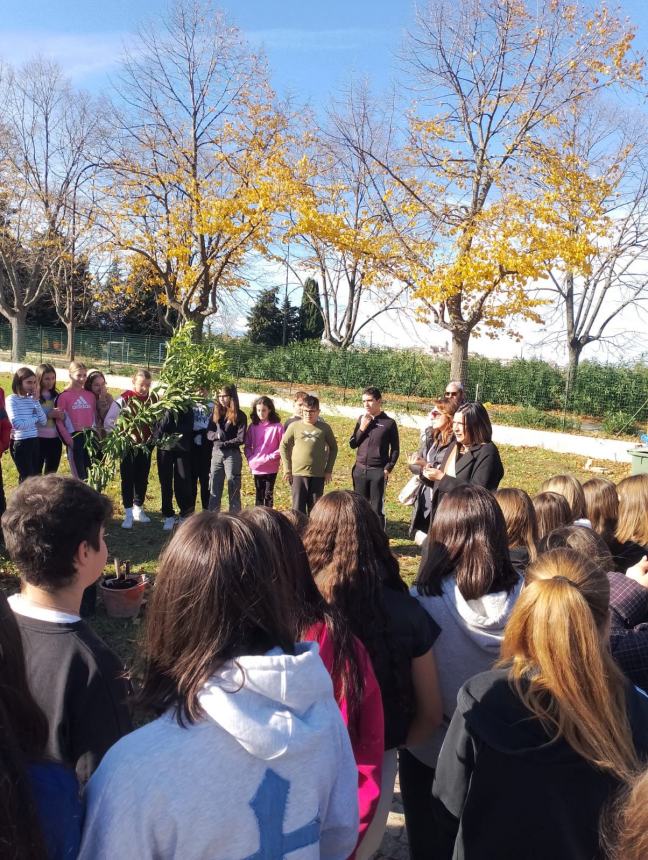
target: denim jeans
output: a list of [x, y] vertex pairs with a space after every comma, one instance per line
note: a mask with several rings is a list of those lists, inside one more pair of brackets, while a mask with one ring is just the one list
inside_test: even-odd
[[227, 449], [222, 449], [214, 445], [211, 462], [210, 481], [210, 490], [209, 511], [220, 511], [225, 479], [227, 478], [229, 505], [229, 512], [236, 512], [241, 510], [241, 482], [242, 456], [239, 446]]

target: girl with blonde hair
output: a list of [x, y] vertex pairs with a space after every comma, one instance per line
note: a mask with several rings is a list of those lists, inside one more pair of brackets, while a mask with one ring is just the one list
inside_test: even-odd
[[582, 486], [585, 499], [586, 515], [592, 525], [593, 530], [603, 538], [611, 551], [615, 554], [617, 547], [615, 532], [617, 527], [619, 502], [616, 485], [612, 482], [601, 477], [594, 477], [585, 482]]
[[581, 483], [574, 476], [567, 474], [553, 476], [542, 484], [541, 491], [546, 492], [555, 492], [565, 497], [569, 505], [573, 523], [577, 525], [591, 526], [590, 521], [586, 517], [586, 508], [585, 497]]
[[619, 569], [624, 571], [639, 561], [644, 555], [648, 554], [648, 474], [640, 474], [623, 479], [617, 486], [619, 501], [618, 520], [616, 532], [616, 538], [620, 545], [614, 555]]
[[607, 642], [610, 587], [606, 573], [596, 561], [568, 548], [545, 552], [526, 572], [526, 586], [516, 603], [506, 628], [499, 667], [470, 679], [459, 691], [457, 706], [437, 766], [434, 794], [445, 807], [448, 841], [457, 835], [453, 856], [504, 860], [531, 855], [559, 860], [588, 860], [599, 855], [598, 821], [601, 811], [619, 788], [634, 777], [648, 751], [648, 699], [627, 682], [611, 658]]
[[511, 561], [516, 569], [523, 573], [529, 563], [535, 561], [537, 554], [537, 524], [535, 511], [529, 495], [523, 490], [516, 488], [506, 488], [495, 491], [495, 498], [503, 514], [506, 526], [508, 544]]
[[559, 493], [547, 491], [539, 493], [533, 496], [532, 501], [536, 517], [537, 531], [537, 538], [539, 542], [555, 529], [570, 525], [572, 521], [571, 510], [567, 499]]

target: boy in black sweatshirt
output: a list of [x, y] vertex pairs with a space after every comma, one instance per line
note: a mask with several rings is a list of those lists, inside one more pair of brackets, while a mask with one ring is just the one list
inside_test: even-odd
[[386, 482], [398, 459], [399, 453], [399, 437], [396, 422], [383, 412], [381, 392], [375, 386], [364, 389], [362, 400], [365, 412], [358, 420], [350, 439], [350, 448], [357, 449], [356, 462], [352, 471], [354, 491], [367, 499], [378, 516], [383, 527], [387, 526], [384, 511], [384, 496]]
[[45, 755], [75, 768], [80, 781], [85, 782], [96, 768], [107, 749], [133, 728], [126, 701], [131, 689], [120, 660], [79, 616], [83, 591], [98, 579], [106, 565], [107, 551], [104, 539], [104, 522], [111, 516], [112, 506], [108, 499], [77, 479], [55, 474], [31, 478], [20, 485], [10, 498], [2, 523], [8, 553], [22, 575], [21, 593], [8, 598], [22, 635], [30, 690], [49, 721], [49, 738]]

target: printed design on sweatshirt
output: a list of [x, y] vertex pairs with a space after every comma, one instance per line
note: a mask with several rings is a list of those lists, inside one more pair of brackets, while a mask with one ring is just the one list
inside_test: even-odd
[[79, 409], [90, 409], [93, 407], [80, 395], [77, 399], [71, 406], [70, 408], [74, 410]]
[[319, 438], [320, 433], [316, 431], [302, 431], [301, 438], [306, 441], [315, 441]]
[[267, 769], [261, 782], [250, 804], [258, 821], [260, 846], [258, 851], [244, 859], [247, 860], [277, 860], [292, 852], [310, 845], [318, 844], [320, 836], [320, 823], [318, 818], [314, 818], [311, 822], [290, 833], [283, 832], [285, 814], [290, 786], [290, 782], [284, 779], [271, 769]]

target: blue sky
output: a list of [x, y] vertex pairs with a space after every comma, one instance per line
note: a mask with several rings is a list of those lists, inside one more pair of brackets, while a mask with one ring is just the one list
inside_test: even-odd
[[[280, 96], [291, 94], [297, 103], [310, 102], [316, 109], [322, 107], [354, 77], [368, 79], [374, 91], [387, 89], [398, 74], [398, 52], [407, 29], [412, 25], [414, 14], [413, 0], [269, 0], [224, 0], [218, 4], [253, 44], [264, 47], [275, 88]], [[161, 18], [166, 7], [163, 0], [13, 0], [0, 0], [3, 21], [0, 31], [0, 58], [17, 65], [38, 53], [56, 58], [76, 85], [98, 92], [105, 88], [118, 66], [120, 53], [143, 20]], [[648, 0], [621, 0], [618, 9], [638, 27], [637, 49], [648, 56]], [[484, 338], [475, 348], [487, 352], [520, 354], [520, 347], [512, 342], [487, 343]], [[403, 330], [384, 317], [386, 325], [377, 324], [371, 335], [387, 342], [394, 329], [402, 339]], [[444, 343], [447, 336], [427, 330], [421, 333], [407, 333], [406, 340]]]
[[[397, 62], [395, 58], [404, 33], [413, 18], [413, 4], [395, 0], [328, 0], [324, 3], [293, 0], [239, 0], [218, 4], [254, 45], [262, 45], [268, 58], [274, 86], [281, 95], [290, 93], [300, 101], [308, 101], [318, 107], [354, 76], [368, 77], [379, 90], [389, 86]], [[104, 3], [83, 0], [2, 0], [3, 25], [0, 31], [0, 57], [17, 65], [38, 52], [56, 57], [76, 84], [95, 91], [100, 90], [116, 67], [122, 46], [142, 20], [159, 17], [164, 5], [153, 0], [110, 0]]]

